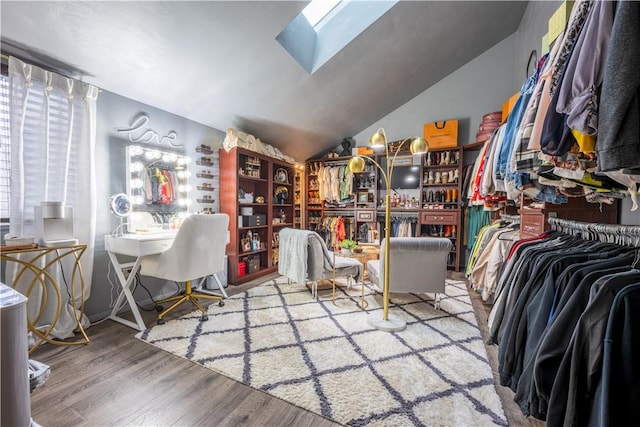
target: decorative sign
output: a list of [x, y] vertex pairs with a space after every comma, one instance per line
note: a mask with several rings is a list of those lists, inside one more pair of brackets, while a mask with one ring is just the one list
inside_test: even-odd
[[137, 143], [157, 144], [161, 145], [165, 144], [176, 148], [183, 147], [183, 144], [177, 142], [178, 137], [176, 131], [170, 131], [166, 136], [161, 136], [155, 131], [145, 126], [149, 123], [149, 118], [145, 113], [141, 112], [132, 118], [128, 128], [120, 128], [116, 130], [120, 133], [127, 134], [130, 142]]

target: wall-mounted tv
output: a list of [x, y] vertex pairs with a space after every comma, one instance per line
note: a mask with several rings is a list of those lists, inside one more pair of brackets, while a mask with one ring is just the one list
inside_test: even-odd
[[[398, 165], [397, 162], [393, 169], [391, 181], [391, 189], [416, 189], [420, 188], [420, 166], [414, 165]], [[385, 189], [386, 185], [381, 173], [379, 173], [378, 186], [379, 189]], [[386, 158], [382, 158], [380, 164], [386, 171]]]

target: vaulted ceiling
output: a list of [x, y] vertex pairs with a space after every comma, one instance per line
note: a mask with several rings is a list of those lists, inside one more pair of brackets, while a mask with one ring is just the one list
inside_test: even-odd
[[230, 127], [252, 134], [300, 161], [339, 145], [343, 138], [355, 135], [517, 30], [527, 3], [522, 1], [500, 2], [472, 1], [400, 1], [311, 76], [274, 39], [305, 7], [307, 1], [168, 1], [116, 2], [50, 1], [40, 2], [3, 0], [0, 4], [2, 50], [66, 75], [78, 78], [112, 92], [224, 131]]

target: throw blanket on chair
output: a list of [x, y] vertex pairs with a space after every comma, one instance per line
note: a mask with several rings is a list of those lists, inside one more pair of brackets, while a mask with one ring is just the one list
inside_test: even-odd
[[309, 243], [309, 238], [314, 232], [307, 230], [299, 230], [288, 228], [284, 228], [279, 233], [279, 250], [278, 273], [289, 278], [297, 283], [306, 284], [307, 262], [307, 251]]

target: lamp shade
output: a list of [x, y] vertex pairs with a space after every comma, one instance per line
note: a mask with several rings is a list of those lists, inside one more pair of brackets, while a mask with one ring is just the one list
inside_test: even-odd
[[361, 157], [357, 156], [353, 156], [348, 162], [348, 169], [353, 173], [359, 173], [364, 171], [365, 167], [365, 160]]
[[412, 154], [422, 154], [427, 152], [428, 150], [428, 144], [426, 140], [422, 138], [418, 137], [417, 137], [411, 141], [410, 150]]
[[380, 129], [370, 137], [370, 145], [373, 147], [382, 147], [386, 146], [387, 142], [386, 140], [386, 136], [383, 130], [381, 129]]

